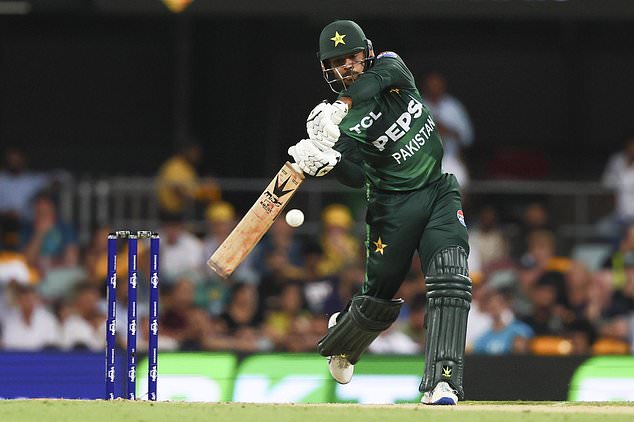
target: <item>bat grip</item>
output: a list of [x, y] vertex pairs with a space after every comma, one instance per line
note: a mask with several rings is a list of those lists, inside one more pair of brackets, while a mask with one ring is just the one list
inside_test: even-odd
[[303, 174], [303, 172], [300, 168], [297, 163], [290, 163], [291, 166], [294, 170], [300, 174]]

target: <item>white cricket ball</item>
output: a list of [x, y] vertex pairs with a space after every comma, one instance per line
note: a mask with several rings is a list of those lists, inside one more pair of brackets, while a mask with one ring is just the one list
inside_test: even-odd
[[302, 211], [298, 209], [292, 209], [286, 213], [285, 219], [288, 225], [292, 227], [298, 227], [302, 225], [304, 221], [304, 215]]

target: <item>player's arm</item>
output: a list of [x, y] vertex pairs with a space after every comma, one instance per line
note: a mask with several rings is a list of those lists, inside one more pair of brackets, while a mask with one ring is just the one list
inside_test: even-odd
[[373, 67], [363, 73], [356, 82], [355, 82], [343, 92], [337, 100], [347, 103], [348, 108], [352, 108], [353, 104], [365, 101], [375, 96], [384, 90], [390, 87], [411, 88], [415, 87], [413, 76], [403, 61], [396, 53], [390, 52], [385, 52], [378, 55]]
[[365, 184], [365, 173], [363, 169], [363, 160], [359, 151], [357, 143], [353, 140], [342, 134], [339, 140], [333, 148], [341, 154], [340, 162], [333, 168], [332, 173], [340, 183], [353, 188], [362, 188]]

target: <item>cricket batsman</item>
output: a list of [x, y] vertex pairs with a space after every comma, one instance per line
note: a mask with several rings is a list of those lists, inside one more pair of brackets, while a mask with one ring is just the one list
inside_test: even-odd
[[320, 34], [318, 54], [325, 80], [339, 97], [333, 104], [323, 102], [314, 108], [307, 118], [308, 137], [289, 148], [289, 153], [304, 172], [315, 177], [332, 172], [340, 182], [353, 187], [367, 187], [366, 278], [361, 290], [342, 311], [330, 317], [327, 334], [318, 342], [319, 354], [328, 357], [328, 366], [333, 377], [338, 383], [347, 384], [353, 375], [354, 366], [374, 339], [397, 319], [403, 301], [394, 297], [408, 271], [414, 252], [419, 254], [425, 276], [427, 294], [425, 372], [420, 387], [423, 403], [437, 405], [453, 405], [464, 399], [463, 374], [466, 329], [472, 287], [467, 264], [469, 248], [458, 183], [453, 175], [442, 172], [443, 146], [436, 125], [415, 84], [414, 77], [398, 54], [388, 51], [375, 55], [372, 44], [359, 25], [349, 20], [338, 20], [327, 25]]

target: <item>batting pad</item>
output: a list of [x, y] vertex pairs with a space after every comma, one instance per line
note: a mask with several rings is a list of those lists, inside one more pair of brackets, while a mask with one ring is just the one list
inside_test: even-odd
[[353, 297], [346, 312], [342, 312], [338, 319], [337, 324], [330, 328], [327, 334], [318, 343], [319, 353], [323, 356], [344, 355], [350, 363], [355, 364], [366, 349], [382, 331], [388, 328], [398, 317], [403, 300], [399, 299], [385, 300], [364, 295]]
[[431, 391], [440, 381], [446, 381], [455, 389], [459, 398], [464, 400], [463, 379], [464, 357], [467, 321], [471, 300], [471, 281], [468, 276], [466, 251], [459, 247], [452, 247], [440, 251], [434, 258], [426, 278], [427, 298], [425, 361], [425, 375], [419, 388], [421, 392]]

